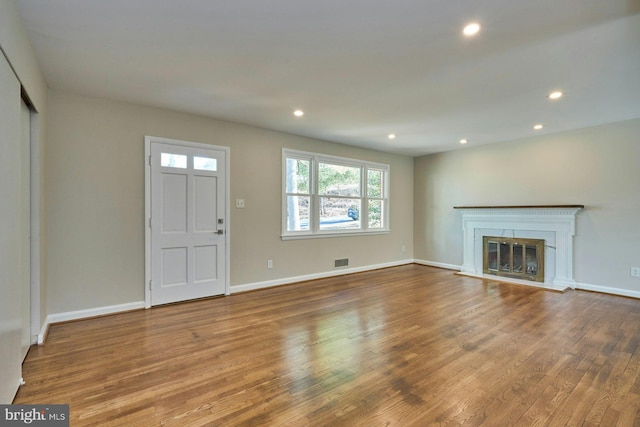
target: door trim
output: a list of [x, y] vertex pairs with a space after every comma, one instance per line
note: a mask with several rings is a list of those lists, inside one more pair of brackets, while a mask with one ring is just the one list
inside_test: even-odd
[[225, 246], [225, 295], [230, 295], [230, 240], [231, 232], [230, 199], [230, 148], [228, 147], [165, 138], [145, 135], [145, 153], [144, 157], [145, 167], [145, 213], [144, 217], [145, 229], [145, 278], [144, 282], [145, 308], [151, 308], [151, 294], [150, 290], [151, 272], [151, 229], [150, 225], [151, 211], [151, 167], [150, 163], [151, 147], [151, 143], [162, 143], [175, 145], [185, 147], [220, 150], [225, 152], [225, 177], [226, 181], [225, 188], [225, 213], [226, 217]]
[[30, 168], [31, 202], [30, 206], [31, 236], [30, 248], [31, 264], [31, 336], [32, 344], [43, 344], [44, 338], [41, 333], [41, 329], [44, 325], [44, 319], [41, 318], [41, 259], [40, 255], [41, 243], [41, 185], [40, 180], [42, 175], [39, 124], [40, 116], [33, 106], [27, 103], [30, 107]]

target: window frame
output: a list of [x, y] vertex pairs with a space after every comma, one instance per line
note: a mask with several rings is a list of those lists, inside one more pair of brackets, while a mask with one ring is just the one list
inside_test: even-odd
[[[385, 234], [390, 233], [390, 165], [386, 164], [362, 160], [283, 148], [282, 153], [282, 167], [281, 236], [282, 240], [337, 237]], [[360, 222], [360, 229], [342, 229], [320, 230], [320, 199], [328, 196], [319, 194], [319, 181], [318, 176], [320, 163], [351, 167], [357, 167], [360, 171], [360, 196], [356, 197], [349, 196], [344, 198], [360, 199], [361, 205], [359, 214]], [[288, 231], [288, 196], [296, 196], [309, 197], [309, 230]], [[308, 193], [287, 193], [287, 159], [309, 161]], [[369, 197], [368, 188], [368, 170], [382, 171], [382, 197]], [[382, 204], [382, 227], [369, 228], [369, 200], [380, 200]]]

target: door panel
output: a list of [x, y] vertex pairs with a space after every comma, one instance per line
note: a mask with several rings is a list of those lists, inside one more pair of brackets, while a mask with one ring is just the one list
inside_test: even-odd
[[187, 192], [188, 176], [169, 173], [164, 173], [160, 176], [162, 180], [161, 184], [162, 212], [161, 216], [162, 220], [162, 231], [165, 233], [178, 232], [186, 233], [187, 229]]
[[194, 211], [195, 215], [195, 232], [213, 232], [217, 231], [217, 222], [218, 216], [216, 200], [217, 200], [217, 181], [216, 177], [210, 177], [196, 176], [194, 181], [196, 198]]
[[195, 281], [200, 282], [215, 279], [217, 268], [217, 247], [212, 245], [210, 246], [201, 246], [195, 247]]
[[21, 235], [22, 227], [20, 167], [21, 163], [21, 130], [20, 83], [0, 51], [0, 220], [0, 370], [0, 404], [10, 404], [20, 384], [22, 356], [21, 342], [23, 317], [21, 311], [22, 304], [21, 267]]
[[225, 152], [221, 150], [189, 147], [156, 142], [151, 142], [151, 304], [156, 305], [216, 295], [224, 294], [226, 282], [226, 240], [225, 236], [226, 212]]
[[181, 248], [162, 248], [162, 264], [161, 287], [165, 287], [181, 285], [186, 285], [188, 281], [187, 263], [188, 251], [188, 247], [183, 247]]

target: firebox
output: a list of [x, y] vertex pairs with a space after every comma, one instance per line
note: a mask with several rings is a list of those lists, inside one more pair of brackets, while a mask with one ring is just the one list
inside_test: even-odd
[[501, 237], [483, 236], [483, 273], [488, 274], [538, 282], [544, 282], [544, 240], [538, 239], [510, 238]]

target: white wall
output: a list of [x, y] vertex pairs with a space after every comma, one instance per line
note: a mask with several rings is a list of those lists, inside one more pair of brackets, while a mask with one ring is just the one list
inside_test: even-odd
[[577, 217], [575, 244], [575, 278], [584, 288], [640, 296], [640, 279], [630, 277], [630, 266], [640, 266], [640, 166], [640, 119], [517, 141], [505, 142], [416, 158], [414, 166], [415, 237], [414, 246], [417, 259], [456, 265], [462, 264], [462, 243], [461, 214], [452, 208], [457, 205], [496, 205], [583, 204], [587, 206]]
[[[144, 301], [144, 136], [149, 135], [231, 147], [231, 200], [245, 198], [246, 209], [231, 208], [231, 288], [244, 285], [334, 271], [334, 258], [349, 257], [351, 267], [363, 267], [412, 259], [413, 221], [413, 158], [387, 154], [160, 109], [51, 91], [48, 97], [46, 176], [47, 186], [47, 272], [49, 284], [49, 314], [55, 314]], [[287, 241], [281, 241], [281, 151], [284, 147], [391, 164], [391, 233], [386, 235]], [[274, 269], [267, 269], [267, 259], [273, 260]]]

